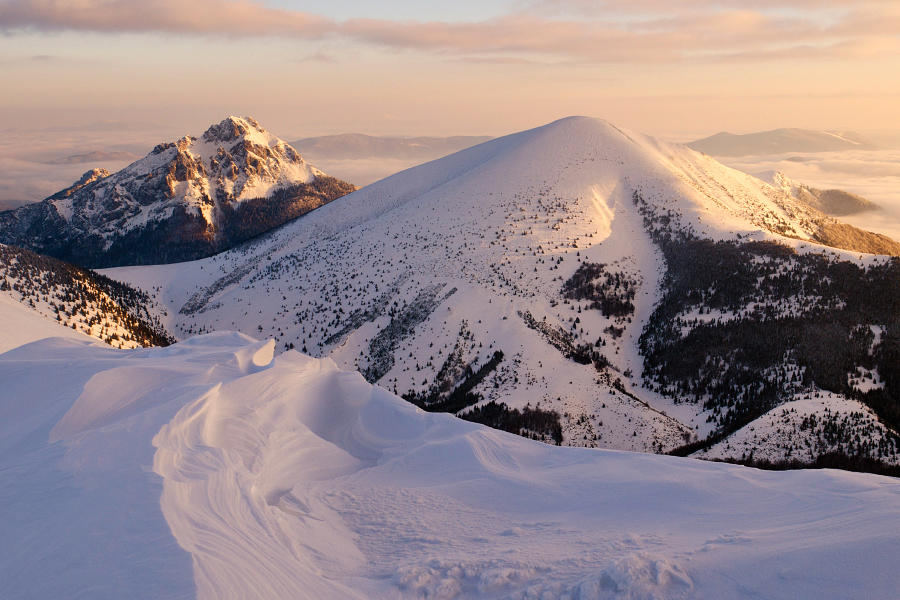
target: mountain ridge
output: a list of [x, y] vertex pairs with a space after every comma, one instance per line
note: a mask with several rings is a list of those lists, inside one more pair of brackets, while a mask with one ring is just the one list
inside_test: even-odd
[[820, 190], [794, 180], [783, 173], [774, 171], [764, 171], [753, 175], [822, 212], [832, 216], [846, 216], [862, 212], [881, 209], [878, 205], [856, 194], [837, 189]]

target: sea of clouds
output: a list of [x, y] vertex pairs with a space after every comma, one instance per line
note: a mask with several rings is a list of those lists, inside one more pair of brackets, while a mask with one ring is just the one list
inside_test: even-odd
[[818, 189], [840, 189], [857, 194], [879, 205], [882, 209], [840, 218], [844, 221], [862, 229], [883, 234], [900, 241], [900, 149], [859, 152], [837, 152], [738, 157], [718, 159], [726, 165], [751, 174], [766, 171], [780, 171], [796, 181]]
[[82, 174], [94, 168], [104, 168], [113, 173], [130, 164], [128, 160], [109, 161], [105, 160], [63, 165], [52, 165], [48, 163], [68, 156], [86, 154], [94, 151], [115, 152], [129, 152], [143, 157], [160, 141], [173, 141], [181, 136], [174, 132], [147, 127], [137, 128], [122, 124], [118, 127], [103, 128], [95, 125], [65, 130], [59, 128], [37, 129], [10, 129], [0, 132], [0, 211], [27, 203], [39, 201], [71, 185], [80, 178]]

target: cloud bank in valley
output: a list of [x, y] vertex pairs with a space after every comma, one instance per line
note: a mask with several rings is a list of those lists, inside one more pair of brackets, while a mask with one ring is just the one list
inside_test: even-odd
[[[114, 172], [130, 164], [127, 154], [144, 155], [161, 141], [178, 138], [174, 133], [153, 125], [122, 122], [102, 122], [79, 126], [3, 131], [0, 137], [0, 210], [12, 208], [23, 203], [39, 201], [54, 193], [71, 185], [85, 172], [98, 167]], [[98, 150], [123, 153], [116, 157], [97, 155], [96, 160], [65, 164], [64, 158], [74, 155], [85, 155]], [[47, 164], [51, 162], [61, 162], [64, 164]]]
[[842, 189], [859, 195], [879, 205], [882, 209], [839, 218], [862, 229], [884, 234], [900, 241], [900, 150], [862, 152], [835, 152], [754, 157], [720, 158], [721, 162], [745, 172], [780, 171], [797, 181], [819, 189]]

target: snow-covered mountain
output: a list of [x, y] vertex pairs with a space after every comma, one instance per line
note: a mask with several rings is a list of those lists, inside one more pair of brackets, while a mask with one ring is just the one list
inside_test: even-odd
[[40, 202], [0, 214], [0, 242], [15, 245], [89, 267], [168, 263], [208, 256], [269, 230], [356, 189], [351, 185], [327, 176], [303, 160], [294, 149], [265, 130], [252, 118], [230, 117], [206, 130], [200, 139], [189, 135], [173, 143], [161, 143], [147, 156], [113, 175], [102, 169], [93, 169], [71, 187]]
[[877, 146], [858, 133], [845, 131], [835, 131], [829, 132], [806, 130], [794, 128], [784, 128], [770, 131], [738, 135], [723, 132], [686, 144], [691, 148], [714, 156], [731, 157], [753, 155], [773, 155], [794, 152], [820, 152], [857, 150], [878, 150]]
[[[841, 466], [897, 474], [900, 368], [900, 260], [825, 247], [811, 239], [832, 220], [780, 190], [684, 147], [656, 141], [595, 119], [571, 118], [468, 149], [360, 190], [228, 252], [195, 262], [111, 269], [103, 273], [143, 291], [26, 251], [0, 246], [0, 319], [0, 343], [12, 348], [0, 357], [0, 541], [3, 598], [281, 598], [555, 600], [738, 598], [890, 599], [899, 587], [900, 489], [897, 479], [828, 469], [772, 472], [677, 457], [615, 451], [677, 452], [704, 458]], [[81, 335], [79, 329], [127, 346], [117, 328], [137, 324], [168, 326], [183, 340], [167, 347], [119, 349]]]
[[[896, 464], [899, 452], [896, 363], [899, 262], [886, 256], [862, 255], [878, 237], [843, 225], [776, 188], [685, 147], [661, 142], [591, 118], [568, 118], [540, 128], [491, 141], [385, 179], [330, 204], [249, 245], [195, 263], [111, 270], [107, 274], [146, 290], [161, 290], [170, 315], [164, 322], [179, 339], [219, 329], [275, 338], [278, 352], [293, 348], [334, 362], [429, 410], [453, 412], [465, 418], [553, 443], [629, 450], [699, 452], [715, 447], [716, 455], [748, 460], [747, 452], [729, 444], [732, 434], [770, 448], [751, 457], [817, 459], [825, 448]], [[769, 412], [809, 405], [822, 398], [819, 416], [801, 423], [808, 435], [784, 442], [755, 425], [782, 423]], [[843, 252], [816, 242], [831, 228], [846, 232]], [[832, 406], [823, 399], [825, 392], [841, 396]], [[826, 410], [839, 414], [835, 426]]]
[[845, 600], [893, 597], [900, 584], [896, 561], [900, 545], [900, 483], [890, 478], [828, 470], [776, 473], [668, 456], [553, 447], [441, 415], [424, 412], [331, 362], [288, 351], [273, 359], [274, 343], [225, 332], [200, 336], [167, 348], [116, 350], [95, 341], [43, 340], [0, 355], [0, 548], [0, 579], [5, 599], [45, 598], [388, 599], [570, 600], [746, 598]]

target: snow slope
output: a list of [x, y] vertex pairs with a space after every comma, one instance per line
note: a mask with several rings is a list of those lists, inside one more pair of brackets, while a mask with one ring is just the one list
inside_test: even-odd
[[330, 361], [287, 352], [273, 359], [274, 343], [225, 332], [200, 336], [164, 349], [115, 350], [98, 343], [50, 338], [0, 355], [0, 537], [0, 574], [6, 598], [540, 598], [544, 599], [657, 598], [894, 598], [900, 582], [895, 563], [900, 547], [900, 483], [892, 479], [833, 471], [768, 472], [673, 457], [549, 446], [438, 414], [425, 413]]
[[89, 339], [85, 334], [75, 331], [56, 322], [19, 303], [5, 293], [0, 293], [0, 339], [0, 353], [4, 352], [25, 344], [50, 337], [63, 337], [80, 340]]

